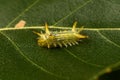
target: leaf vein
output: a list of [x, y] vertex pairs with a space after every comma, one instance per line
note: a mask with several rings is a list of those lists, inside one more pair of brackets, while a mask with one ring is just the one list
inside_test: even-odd
[[[33, 27], [29, 27], [19, 28], [0, 28], [0, 31], [15, 30], [19, 30], [30, 29], [44, 29], [44, 26], [38, 26], [40, 27], [36, 26], [31, 26]], [[110, 31], [115, 30], [120, 30], [120, 28], [84, 28], [84, 30], [94, 31], [101, 30], [112, 30]], [[69, 27], [61, 27], [53, 26], [49, 26], [49, 28], [58, 29], [72, 29]], [[80, 29], [78, 28], [77, 28], [75, 29]]]
[[68, 17], [74, 13], [78, 10], [85, 6], [93, 0], [89, 0], [87, 1], [82, 5], [81, 5], [75, 9], [70, 13], [59, 20], [55, 23], [53, 24], [56, 25], [57, 24]]
[[31, 9], [29, 8], [31, 8], [37, 3], [38, 3], [39, 0], [37, 0], [34, 2], [25, 9], [16, 17], [5, 27], [7, 28], [8, 27], [20, 17], [26, 12], [29, 10]]
[[109, 39], [105, 36], [98, 30], [97, 29], [97, 33], [104, 39], [108, 42], [119, 48], [120, 48], [120, 45], [117, 44]]
[[16, 44], [13, 40], [4, 33], [2, 32], [0, 32], [4, 37], [8, 39], [8, 41], [12, 42], [11, 43], [20, 54], [21, 55], [29, 62], [33, 65], [39, 69], [40, 69], [44, 72], [50, 75], [60, 78], [67, 80], [67, 77], [63, 77], [51, 72], [47, 70], [41, 66], [37, 64], [25, 55]]
[[89, 63], [86, 61], [78, 57], [67, 49], [64, 48], [65, 51], [67, 52], [76, 59], [82, 62], [90, 65], [93, 66], [100, 68], [104, 67], [103, 66], [91, 63]]

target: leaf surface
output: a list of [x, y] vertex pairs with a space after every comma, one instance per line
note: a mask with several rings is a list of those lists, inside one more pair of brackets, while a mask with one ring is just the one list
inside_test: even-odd
[[[14, 0], [9, 1], [1, 0], [0, 3], [0, 8], [1, 14], [0, 21], [1, 21], [0, 28], [0, 65], [0, 79], [3, 80], [41, 80], [39, 79], [46, 80], [95, 80], [99, 79], [101, 75], [105, 73], [109, 73], [115, 70], [119, 72], [120, 60], [120, 21], [120, 9], [119, 4], [120, 6], [120, 1], [118, 0], [76, 0], [32, 0], [18, 0], [14, 1]], [[70, 29], [74, 21], [78, 21], [78, 26], [84, 25], [86, 28], [81, 33], [89, 36], [89, 38], [82, 41], [77, 45], [71, 47], [65, 48], [66, 47], [51, 49], [43, 48], [37, 45], [37, 36], [31, 31], [39, 31], [37, 32], [43, 31], [43, 26], [46, 21], [50, 25], [54, 25], [49, 29], [51, 30], [53, 29], [59, 31], [59, 29], [65, 30], [66, 28]], [[27, 22], [26, 26], [32, 26], [30, 27], [26, 27], [22, 29], [15, 29], [14, 26], [19, 20], [24, 20]], [[57, 27], [61, 25], [62, 27]], [[64, 26], [69, 26], [65, 27]]]

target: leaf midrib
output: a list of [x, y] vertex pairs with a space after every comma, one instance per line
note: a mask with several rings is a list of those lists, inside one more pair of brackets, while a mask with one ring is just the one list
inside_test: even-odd
[[[21, 30], [34, 29], [44, 29], [44, 26], [33, 26], [31, 27], [18, 28], [13, 28], [15, 27], [9, 28], [0, 28], [0, 31], [5, 31], [9, 30], [7, 31], [14, 30]], [[116, 30], [120, 30], [120, 28], [84, 28], [84, 30], [98, 31], [105, 30], [111, 30], [109, 31]], [[73, 29], [69, 27], [63, 27], [53, 26], [49, 26], [49, 28], [56, 29]], [[78, 29], [80, 28], [75, 28]]]

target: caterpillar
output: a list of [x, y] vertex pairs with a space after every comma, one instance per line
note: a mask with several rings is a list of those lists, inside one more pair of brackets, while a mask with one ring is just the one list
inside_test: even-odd
[[33, 32], [39, 36], [38, 39], [38, 45], [44, 47], [51, 48], [60, 47], [64, 47], [62, 46], [68, 47], [68, 45], [71, 46], [79, 43], [77, 42], [81, 40], [80, 39], [84, 38], [88, 38], [88, 36], [83, 35], [79, 34], [83, 29], [83, 27], [82, 27], [78, 30], [76, 30], [76, 26], [77, 22], [76, 21], [73, 25], [73, 26], [72, 30], [65, 31], [67, 30], [58, 32], [55, 31], [51, 32], [53, 31], [49, 31], [47, 23], [45, 23], [45, 33], [41, 33], [33, 31]]

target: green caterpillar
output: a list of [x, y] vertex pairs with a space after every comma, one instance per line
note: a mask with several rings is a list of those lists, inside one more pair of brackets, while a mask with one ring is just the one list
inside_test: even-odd
[[83, 38], [88, 38], [88, 36], [86, 36], [79, 34], [83, 29], [83, 27], [78, 30], [77, 32], [76, 27], [77, 22], [76, 21], [73, 25], [73, 27], [71, 31], [67, 31], [53, 32], [55, 31], [51, 32], [49, 31], [47, 23], [45, 23], [45, 33], [39, 33], [34, 31], [34, 33], [38, 35], [39, 36], [38, 39], [38, 45], [42, 47], [52, 48], [59, 47], [64, 47], [62, 46], [68, 47], [68, 45], [71, 46], [79, 43], [78, 42], [78, 41]]

